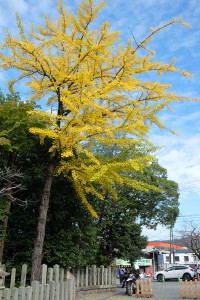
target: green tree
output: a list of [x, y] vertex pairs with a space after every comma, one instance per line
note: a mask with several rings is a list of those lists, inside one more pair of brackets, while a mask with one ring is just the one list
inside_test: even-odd
[[23, 181], [24, 174], [21, 170], [19, 162], [22, 159], [21, 154], [27, 152], [38, 138], [33, 136], [29, 131], [29, 128], [34, 125], [39, 126], [39, 119], [28, 115], [27, 112], [34, 109], [34, 104], [29, 103], [25, 103], [20, 100], [19, 94], [9, 94], [5, 96], [0, 92], [0, 175], [2, 179], [0, 183], [0, 189], [3, 193], [0, 193], [1, 203], [1, 226], [0, 249], [0, 262], [2, 262], [3, 257], [4, 243], [8, 224], [8, 220], [12, 203], [15, 202], [20, 206], [26, 205], [27, 199], [17, 197], [18, 190], [24, 188]]
[[108, 198], [108, 199], [101, 201], [98, 206], [97, 210], [99, 214], [98, 225], [98, 233], [97, 240], [99, 245], [99, 249], [96, 260], [99, 265], [103, 264], [107, 265], [111, 263], [116, 257], [126, 259], [130, 261], [131, 263], [143, 255], [142, 251], [146, 246], [147, 242], [147, 238], [141, 234], [141, 225], [136, 222], [136, 218], [135, 211], [128, 210], [124, 205], [124, 201], [120, 199], [116, 201]]
[[[154, 123], [163, 130], [164, 126], [157, 116], [158, 112], [167, 106], [173, 101], [186, 100], [188, 97], [181, 97], [172, 92], [168, 92], [169, 85], [142, 79], [137, 75], [155, 71], [159, 74], [170, 72], [181, 72], [174, 65], [173, 61], [166, 64], [156, 61], [153, 54], [146, 46], [153, 36], [165, 27], [182, 21], [175, 19], [151, 31], [150, 35], [135, 46], [129, 40], [126, 46], [119, 45], [119, 32], [110, 32], [108, 22], [103, 23], [97, 31], [90, 27], [105, 2], [101, 2], [95, 8], [92, 0], [80, 2], [77, 18], [65, 10], [59, 1], [58, 6], [59, 18], [53, 23], [45, 14], [45, 26], [40, 25], [37, 32], [32, 25], [29, 36], [26, 35], [21, 21], [17, 16], [17, 21], [19, 29], [19, 38], [14, 38], [10, 32], [2, 45], [0, 53], [0, 66], [5, 69], [16, 69], [20, 74], [9, 82], [9, 86], [12, 92], [14, 83], [24, 79], [32, 94], [31, 100], [40, 100], [48, 96], [48, 105], [54, 105], [58, 113], [52, 114], [47, 112], [33, 111], [50, 124], [43, 129], [36, 126], [30, 130], [33, 134], [39, 135], [42, 142], [47, 138], [53, 142], [50, 148], [49, 162], [41, 202], [37, 233], [33, 254], [32, 279], [37, 279], [42, 258], [42, 253], [51, 188], [54, 174], [62, 174], [70, 180], [77, 193], [93, 216], [98, 217], [87, 197], [88, 194], [95, 195], [101, 199], [108, 192], [117, 198], [113, 185], [126, 183], [128, 185], [137, 189], [145, 189], [154, 188], [125, 176], [120, 176], [121, 167], [130, 171], [141, 171], [152, 159], [150, 155], [135, 157], [130, 160], [106, 162], [98, 160], [91, 151], [91, 146], [95, 140], [107, 145], [118, 144], [125, 149], [129, 145], [148, 148], [147, 134]], [[148, 49], [144, 55], [138, 54], [138, 48]], [[95, 187], [101, 185], [103, 191], [99, 194]], [[116, 138], [117, 133], [126, 134], [121, 138]], [[189, 76], [187, 72], [183, 71], [182, 76]]]
[[140, 223], [150, 228], [154, 228], [155, 229], [157, 225], [167, 226], [171, 226], [175, 224], [176, 219], [179, 214], [179, 197], [178, 184], [173, 181], [168, 179], [167, 170], [159, 165], [156, 159], [149, 167], [144, 169], [143, 174], [137, 172], [129, 175], [135, 178], [150, 185], [154, 185], [160, 189], [160, 191], [155, 191], [151, 190], [147, 191], [139, 191], [125, 186], [119, 189], [120, 199], [124, 199], [125, 208], [130, 209], [135, 211], [135, 215], [140, 219]]

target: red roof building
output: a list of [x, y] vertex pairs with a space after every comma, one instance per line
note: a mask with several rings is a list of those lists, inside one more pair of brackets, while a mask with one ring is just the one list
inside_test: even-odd
[[185, 250], [188, 248], [186, 247], [185, 247], [178, 245], [168, 243], [162, 242], [161, 242], [157, 241], [159, 242], [148, 242], [147, 246], [152, 247], [165, 249], [169, 249], [171, 248], [179, 250]]

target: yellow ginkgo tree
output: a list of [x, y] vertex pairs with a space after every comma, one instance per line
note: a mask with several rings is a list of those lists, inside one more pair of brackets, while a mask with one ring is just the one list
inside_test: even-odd
[[[147, 138], [151, 126], [155, 124], [162, 129], [166, 128], [157, 116], [160, 111], [170, 105], [171, 101], [188, 100], [169, 91], [170, 85], [143, 79], [140, 74], [156, 72], [160, 75], [169, 72], [177, 72], [185, 76], [191, 75], [174, 67], [174, 60], [166, 64], [155, 60], [155, 54], [147, 48], [148, 42], [160, 31], [171, 24], [178, 23], [183, 24], [181, 19], [175, 19], [157, 28], [153, 29], [147, 38], [135, 45], [131, 39], [124, 46], [120, 41], [120, 33], [109, 31], [109, 23], [105, 22], [98, 29], [94, 29], [94, 20], [105, 3], [103, 2], [95, 6], [92, 0], [87, 0], [80, 3], [77, 15], [69, 13], [60, 1], [58, 5], [58, 17], [55, 21], [51, 21], [48, 16], [44, 15], [44, 25], [39, 25], [36, 31], [32, 23], [29, 34], [26, 34], [20, 18], [17, 14], [17, 22], [19, 30], [19, 37], [15, 37], [9, 32], [0, 47], [0, 66], [4, 69], [14, 69], [18, 71], [18, 76], [9, 81], [9, 87], [12, 92], [14, 84], [20, 81], [27, 85], [30, 91], [30, 101], [47, 100], [47, 104], [52, 110], [36, 110], [31, 113], [39, 115], [45, 122], [46, 128], [29, 128], [32, 133], [40, 136], [41, 142], [51, 141], [47, 174], [41, 201], [37, 233], [33, 254], [32, 279], [38, 279], [42, 253], [52, 180], [54, 175], [62, 174], [70, 180], [77, 193], [93, 216], [97, 218], [97, 214], [87, 199], [87, 195], [91, 194], [101, 199], [106, 192], [116, 199], [115, 185], [121, 185], [126, 184], [136, 189], [147, 190], [152, 187], [128, 177], [129, 172], [141, 172], [153, 158], [149, 154], [150, 143]], [[136, 149], [137, 155], [131, 158], [123, 159], [116, 155], [108, 160], [97, 157], [92, 149], [95, 142], [109, 146], [116, 144], [126, 151], [130, 148]]]

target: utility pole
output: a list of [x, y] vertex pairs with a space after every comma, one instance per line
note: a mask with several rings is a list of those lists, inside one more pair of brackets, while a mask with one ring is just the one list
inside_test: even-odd
[[172, 226], [170, 226], [170, 258], [169, 263], [172, 264]]
[[173, 232], [173, 228], [171, 229], [172, 233], [171, 232], [172, 236], [172, 259], [174, 265], [175, 263], [175, 259], [174, 246], [174, 239]]

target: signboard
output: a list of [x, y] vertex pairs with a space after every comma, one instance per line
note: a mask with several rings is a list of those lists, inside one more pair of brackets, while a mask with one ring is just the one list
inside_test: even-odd
[[119, 265], [126, 266], [131, 266], [131, 265], [128, 261], [121, 259], [116, 259], [115, 265], [116, 264], [118, 267]]
[[[152, 259], [139, 259], [141, 260], [137, 260], [133, 263], [136, 265], [141, 266], [152, 266]], [[132, 265], [129, 263], [130, 262], [122, 259], [116, 259], [115, 264], [116, 266], [123, 265], [121, 266], [126, 266], [128, 267]]]
[[152, 259], [139, 259], [141, 260], [136, 260], [134, 264], [140, 266], [152, 266]]

